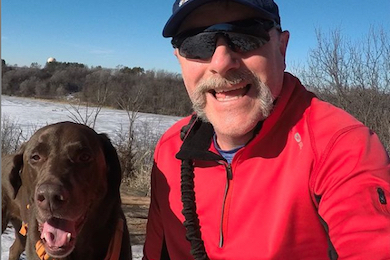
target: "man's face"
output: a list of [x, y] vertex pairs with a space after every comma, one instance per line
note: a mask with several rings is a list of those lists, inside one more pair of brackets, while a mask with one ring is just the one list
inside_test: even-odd
[[[257, 49], [242, 53], [232, 51], [223, 37], [217, 39], [215, 52], [211, 58], [206, 60], [194, 59], [189, 59], [181, 56], [176, 48], [175, 53], [179, 61], [187, 91], [193, 103], [197, 113], [212, 124], [216, 132], [218, 145], [223, 149], [230, 149], [236, 146], [245, 144], [252, 136], [254, 128], [258, 122], [264, 119], [272, 108], [272, 102], [280, 93], [283, 82], [283, 74], [285, 67], [285, 55], [289, 34], [285, 32], [281, 33], [274, 28], [269, 32], [270, 41]], [[179, 30], [181, 32], [196, 28], [257, 17], [259, 15], [253, 10], [240, 4], [232, 3], [213, 2], [200, 7], [190, 14], [182, 24]]]

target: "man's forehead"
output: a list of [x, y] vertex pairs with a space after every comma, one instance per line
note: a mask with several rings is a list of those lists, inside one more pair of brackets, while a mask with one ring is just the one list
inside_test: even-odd
[[179, 28], [178, 32], [185, 31], [189, 29], [207, 26], [219, 23], [229, 22], [234, 21], [246, 19], [248, 18], [259, 17], [260, 14], [255, 10], [249, 7], [234, 2], [226, 1], [216, 1], [201, 6], [190, 13], [184, 20]]

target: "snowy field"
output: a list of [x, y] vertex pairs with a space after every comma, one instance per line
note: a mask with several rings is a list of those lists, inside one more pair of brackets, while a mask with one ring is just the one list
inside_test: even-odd
[[[6, 96], [1, 96], [1, 113], [2, 119], [6, 118], [19, 125], [23, 130], [24, 134], [28, 137], [36, 130], [45, 125], [62, 121], [74, 121], [71, 113], [75, 114], [74, 106], [67, 104], [56, 103], [48, 101]], [[102, 108], [98, 116], [96, 122], [95, 130], [100, 133], [107, 133], [111, 139], [115, 139], [118, 133], [122, 128], [126, 129], [129, 124], [129, 120], [126, 112], [119, 110]], [[150, 130], [152, 129], [156, 134], [160, 134], [174, 123], [180, 119], [180, 117], [167, 116], [141, 113], [139, 113], [135, 122], [138, 134], [142, 134], [146, 127]], [[79, 110], [82, 115], [92, 112], [94, 108], [91, 107], [87, 110], [80, 107]]]
[[[6, 119], [20, 126], [23, 131], [23, 137], [28, 138], [32, 135], [34, 131], [45, 125], [62, 121], [74, 121], [72, 115], [75, 111], [73, 107], [66, 104], [62, 104], [46, 101], [6, 96], [1, 96], [1, 117]], [[103, 108], [99, 114], [96, 122], [95, 129], [98, 133], [106, 133], [112, 139], [116, 138], [120, 129], [124, 129], [128, 126], [129, 120], [125, 111]], [[179, 117], [165, 116], [139, 113], [135, 122], [137, 134], [141, 134], [145, 131], [154, 131], [156, 135], [161, 135], [167, 128], [180, 119]], [[14, 231], [9, 227], [1, 237], [1, 260], [8, 260], [8, 252], [14, 238]], [[137, 245], [133, 247], [133, 259], [138, 260], [142, 259], [142, 246]], [[21, 259], [25, 260], [24, 254]], [[92, 107], [87, 110], [91, 112]], [[80, 108], [81, 112], [86, 111]]]

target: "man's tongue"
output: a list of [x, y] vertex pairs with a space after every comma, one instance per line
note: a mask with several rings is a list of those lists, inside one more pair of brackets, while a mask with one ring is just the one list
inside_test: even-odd
[[55, 219], [51, 219], [43, 224], [43, 228], [41, 234], [41, 239], [45, 241], [47, 246], [52, 248], [54, 247], [58, 248], [66, 246], [69, 242], [72, 236], [76, 234], [75, 226], [75, 222], [65, 220]]

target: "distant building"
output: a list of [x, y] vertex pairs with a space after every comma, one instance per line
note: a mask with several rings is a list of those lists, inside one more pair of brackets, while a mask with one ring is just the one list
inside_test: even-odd
[[56, 61], [56, 59], [52, 57], [51, 57], [47, 59], [47, 63], [57, 62]]

